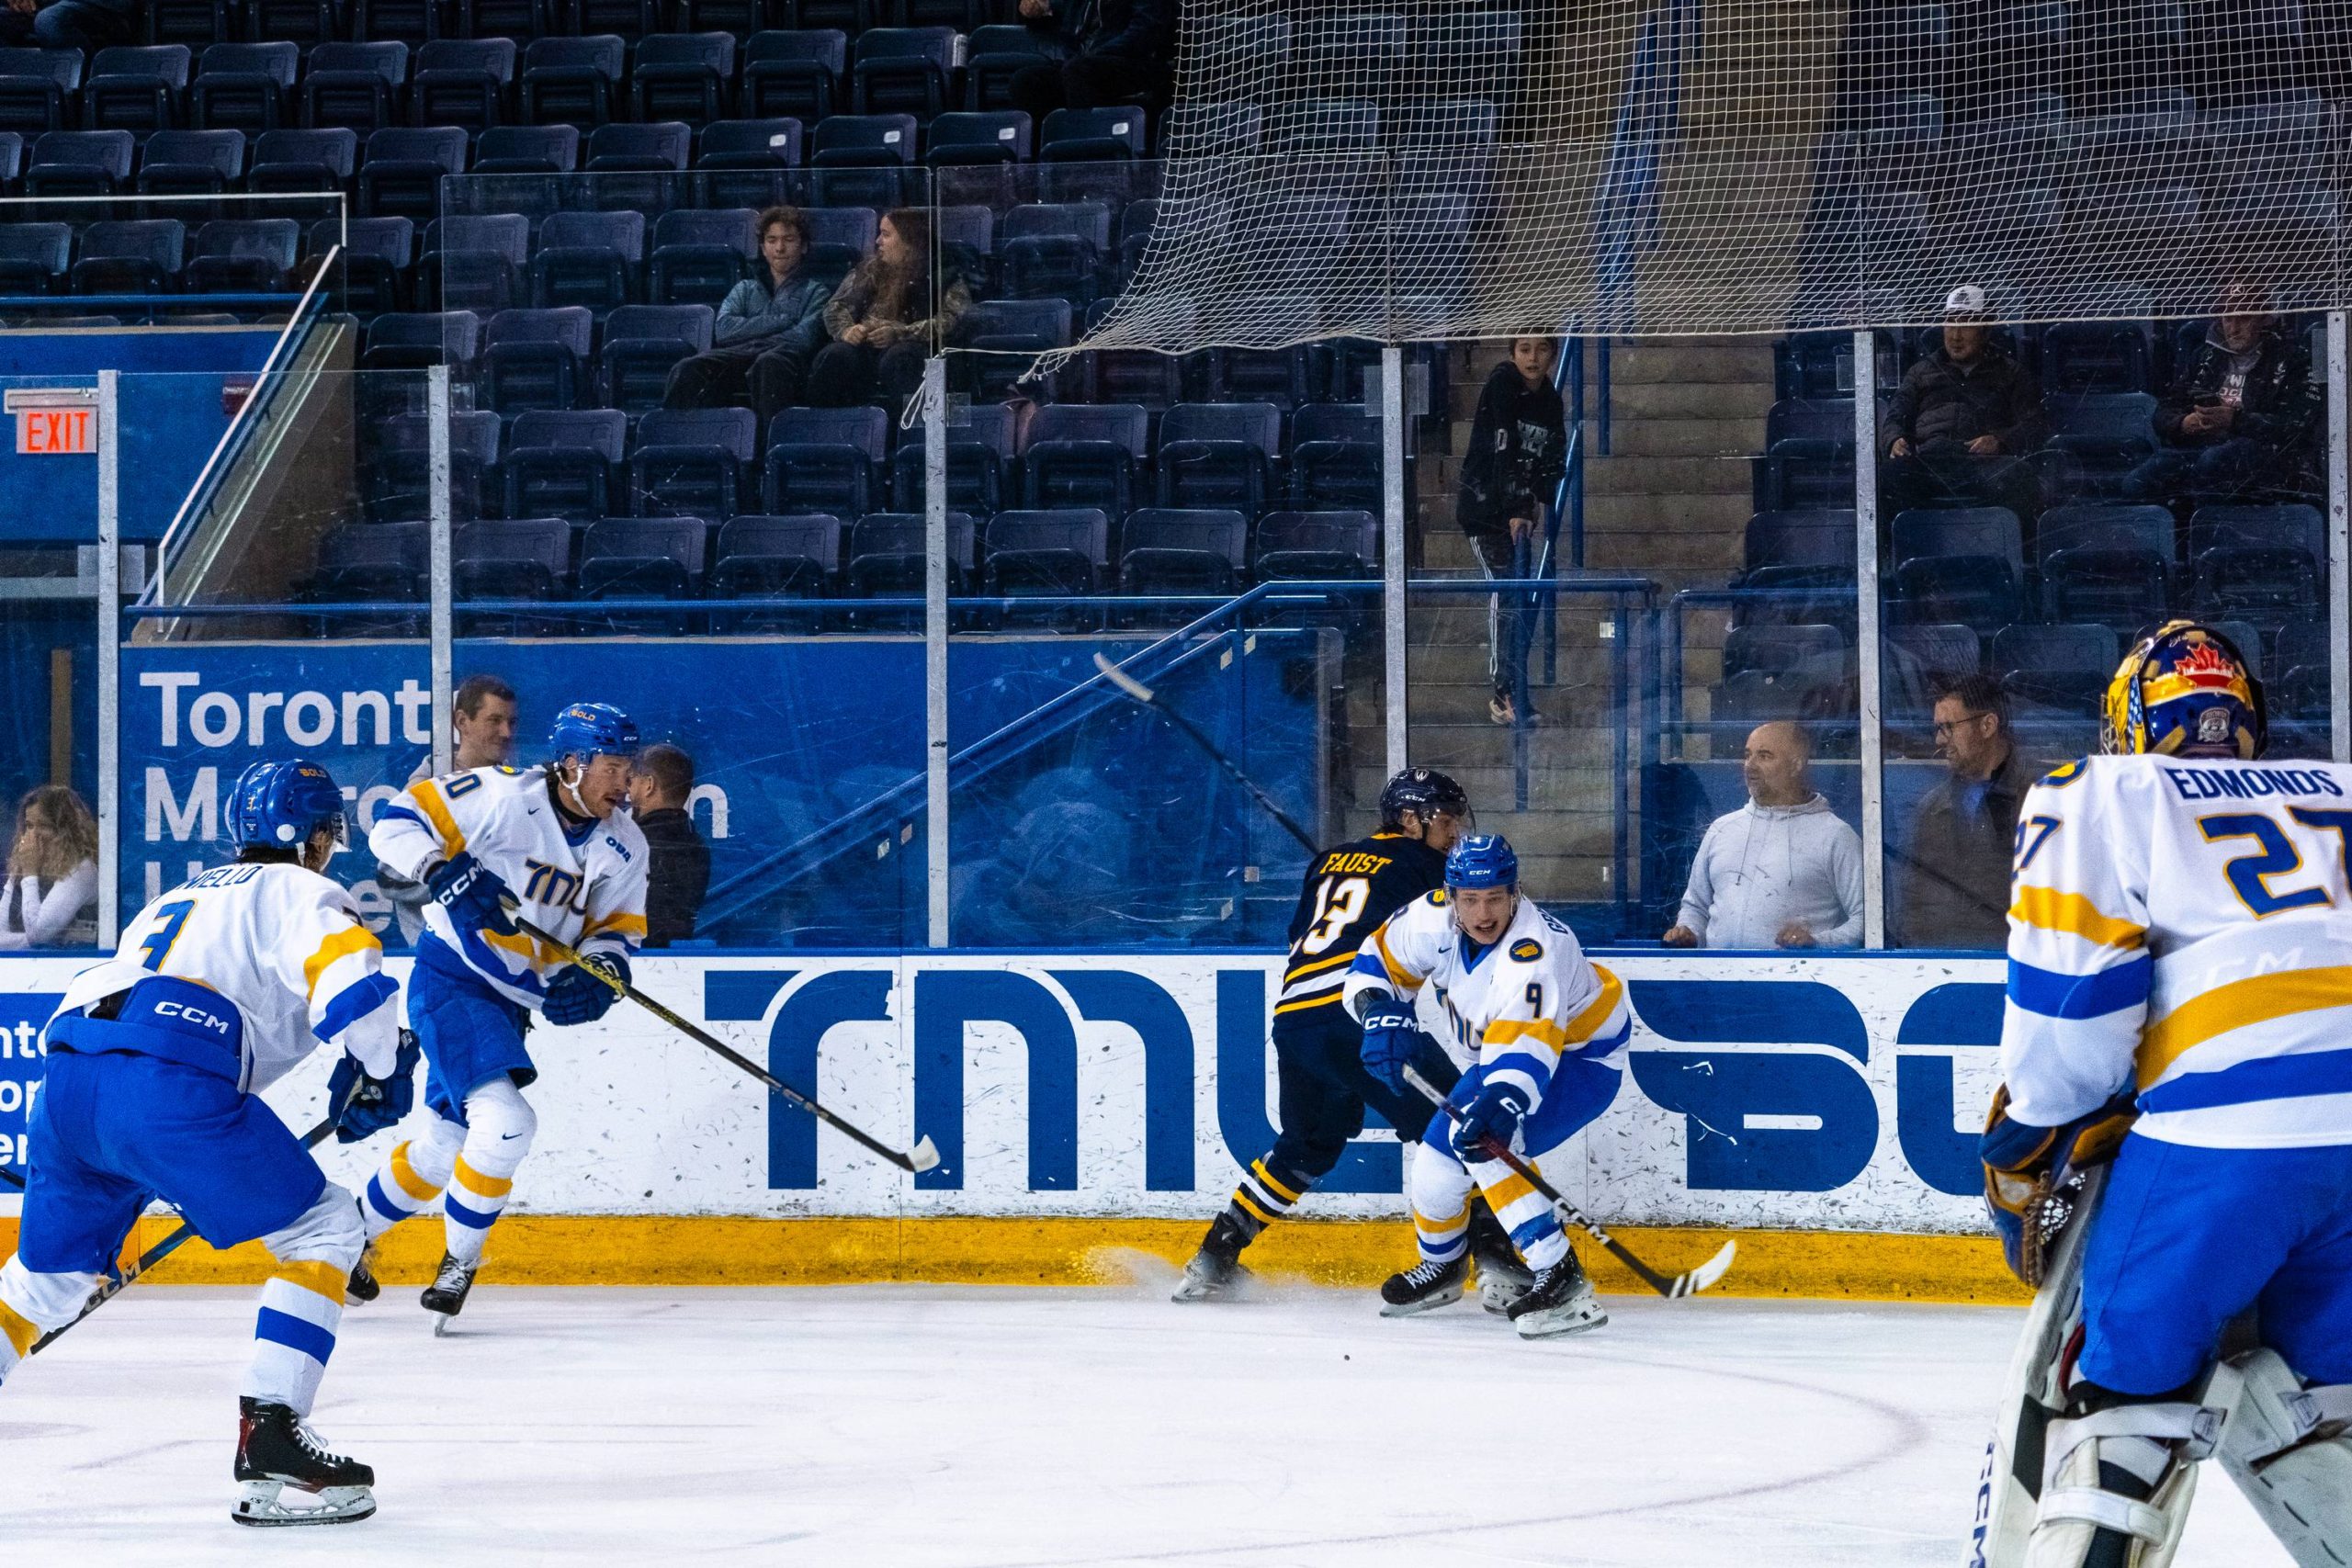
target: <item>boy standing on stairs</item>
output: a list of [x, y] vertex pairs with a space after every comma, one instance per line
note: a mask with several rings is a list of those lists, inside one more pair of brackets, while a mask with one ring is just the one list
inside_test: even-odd
[[[1515, 547], [1526, 539], [1532, 568], [1537, 525], [1566, 471], [1566, 435], [1562, 400], [1552, 380], [1557, 345], [1549, 338], [1523, 337], [1511, 341], [1510, 358], [1495, 367], [1482, 390], [1460, 471], [1457, 520], [1474, 545], [1482, 571], [1490, 580], [1513, 577]], [[1489, 599], [1490, 718], [1500, 726], [1519, 720], [1513, 691], [1521, 615], [1516, 601], [1507, 609], [1499, 592]]]

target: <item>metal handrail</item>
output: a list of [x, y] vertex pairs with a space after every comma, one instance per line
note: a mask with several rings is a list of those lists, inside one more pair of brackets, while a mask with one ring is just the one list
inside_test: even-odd
[[293, 346], [316, 312], [312, 307], [344, 248], [338, 242], [324, 254], [236, 414], [220, 438], [159, 542], [155, 573], [139, 600], [142, 606], [161, 596], [175, 553], [184, 543], [181, 531], [209, 504], [232, 466], [259, 426], [263, 410], [281, 385]]

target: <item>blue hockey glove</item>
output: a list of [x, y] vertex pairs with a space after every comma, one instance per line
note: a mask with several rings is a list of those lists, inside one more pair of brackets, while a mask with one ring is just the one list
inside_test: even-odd
[[424, 880], [433, 898], [446, 908], [453, 923], [460, 931], [487, 930], [508, 937], [518, 931], [504, 905], [513, 895], [500, 878], [462, 850], [458, 854], [430, 868]]
[[1468, 1160], [1480, 1160], [1489, 1157], [1483, 1145], [1490, 1139], [1508, 1149], [1511, 1147], [1529, 1108], [1529, 1098], [1522, 1087], [1508, 1082], [1489, 1082], [1481, 1086], [1453, 1129], [1452, 1145], [1456, 1154]]
[[1426, 1041], [1410, 1006], [1385, 996], [1368, 997], [1362, 1018], [1363, 1034], [1360, 1048], [1363, 1064], [1368, 1074], [1397, 1094], [1408, 1091], [1402, 1069], [1416, 1060]]
[[382, 1078], [368, 1077], [356, 1058], [346, 1055], [338, 1063], [329, 1081], [330, 1104], [342, 1106], [335, 1127], [340, 1143], [355, 1143], [398, 1125], [413, 1109], [415, 1095], [413, 1074], [422, 1055], [419, 1042], [413, 1032], [403, 1028], [399, 1033], [399, 1054], [390, 1075]]
[[605, 977], [626, 984], [631, 977], [627, 961], [614, 954], [600, 953], [584, 955], [579, 963], [566, 967], [549, 985], [541, 1013], [550, 1022], [563, 1027], [596, 1021], [605, 1015], [618, 1000], [619, 993]]
[[2008, 1114], [2009, 1096], [2005, 1083], [1997, 1089], [1980, 1145], [1980, 1159], [1984, 1168], [1986, 1205], [2010, 1269], [2022, 1281], [2038, 1288], [2043, 1280], [2043, 1250], [2054, 1234], [2052, 1198], [2075, 1173], [2109, 1161], [2138, 1114], [2128, 1093], [2061, 1127], [2038, 1126], [2015, 1120]]

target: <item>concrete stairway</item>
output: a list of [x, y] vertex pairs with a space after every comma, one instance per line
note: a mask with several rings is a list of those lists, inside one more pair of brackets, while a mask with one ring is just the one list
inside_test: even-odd
[[[1408, 605], [1408, 710], [1413, 761], [1453, 773], [1470, 793], [1483, 829], [1507, 832], [1518, 851], [1528, 885], [1544, 899], [1597, 900], [1611, 898], [1617, 773], [1610, 660], [1615, 631], [1606, 599], [1563, 599], [1558, 617], [1557, 683], [1534, 692], [1541, 724], [1526, 736], [1529, 780], [1526, 809], [1516, 807], [1515, 735], [1487, 716], [1487, 602], [1483, 595], [1415, 593]], [[1773, 398], [1770, 343], [1758, 338], [1617, 344], [1613, 348], [1611, 453], [1598, 457], [1591, 358], [1588, 362], [1586, 520], [1588, 568], [1649, 578], [1659, 585], [1659, 602], [1684, 585], [1721, 583], [1739, 566], [1742, 527], [1750, 511], [1750, 457], [1761, 448], [1764, 416]], [[1419, 455], [1418, 580], [1477, 578], [1476, 554], [1453, 523], [1458, 458], [1430, 446]], [[1380, 650], [1375, 634], [1350, 649], [1348, 718], [1352, 761], [1351, 829], [1368, 825], [1383, 775]], [[1451, 349], [1453, 452], [1464, 449], [1479, 390], [1506, 345], [1480, 344]], [[1697, 685], [1713, 680], [1720, 628], [1696, 626], [1688, 677]], [[1641, 733], [1653, 718], [1637, 708], [1624, 766], [1638, 768]], [[1531, 674], [1542, 679], [1540, 642]]]

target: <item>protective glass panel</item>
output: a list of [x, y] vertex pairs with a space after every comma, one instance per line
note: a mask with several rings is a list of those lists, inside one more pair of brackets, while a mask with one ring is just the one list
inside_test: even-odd
[[1898, 945], [1991, 949], [2003, 945], [2015, 823], [2023, 791], [2049, 767], [2099, 749], [2102, 700], [2124, 651], [2169, 619], [2196, 618], [2227, 634], [2268, 690], [2271, 756], [2326, 758], [2330, 750], [2324, 321], [2276, 310], [2250, 287], [2233, 299], [2243, 309], [2219, 318], [2121, 320], [1949, 328], [1883, 337], [1879, 472], [1883, 600], [1890, 651], [1883, 670], [1889, 942]]

